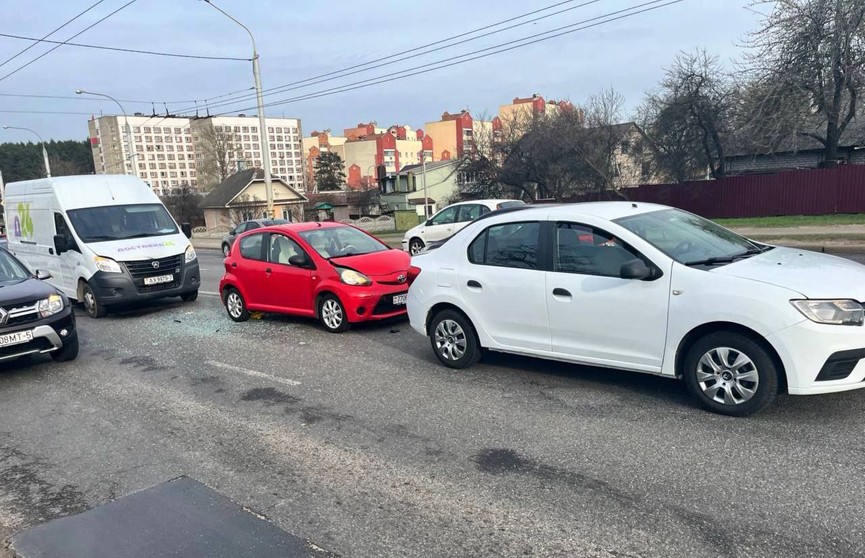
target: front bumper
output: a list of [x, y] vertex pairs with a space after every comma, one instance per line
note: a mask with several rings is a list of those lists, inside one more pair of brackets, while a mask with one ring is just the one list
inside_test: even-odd
[[789, 393], [793, 395], [811, 395], [831, 393], [865, 388], [865, 326], [840, 326], [819, 324], [806, 320], [769, 336], [767, 339], [778, 352], [786, 370]]
[[371, 287], [360, 287], [343, 290], [339, 296], [346, 310], [349, 322], [355, 322], [386, 319], [406, 315], [406, 305], [393, 305], [393, 297], [407, 294], [407, 284], [390, 286], [378, 285]]
[[61, 349], [64, 345], [77, 337], [75, 317], [71, 307], [67, 302], [67, 307], [59, 314], [28, 323], [6, 328], [0, 328], [0, 335], [29, 331], [33, 332], [33, 339], [25, 343], [3, 347], [0, 347], [0, 362], [13, 359], [32, 354], [47, 353]]
[[126, 269], [121, 273], [108, 273], [100, 271], [95, 274], [89, 282], [98, 300], [105, 305], [114, 305], [177, 296], [198, 290], [200, 285], [200, 272], [197, 258], [192, 262], [183, 264], [180, 273], [175, 273], [174, 282], [162, 285], [145, 286], [142, 278], [134, 278]]

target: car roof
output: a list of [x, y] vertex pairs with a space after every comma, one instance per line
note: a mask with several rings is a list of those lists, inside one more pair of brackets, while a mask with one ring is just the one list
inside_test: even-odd
[[316, 222], [297, 222], [274, 225], [264, 228], [270, 230], [280, 230], [300, 233], [311, 230], [339, 228], [354, 228], [349, 225], [343, 223], [333, 222]]
[[613, 221], [620, 218], [673, 208], [658, 204], [623, 201], [611, 201], [609, 202], [586, 202], [563, 204], [541, 204], [529, 206], [524, 210], [518, 212], [520, 219], [531, 218], [540, 218], [540, 216], [556, 218], [573, 218], [577, 216], [591, 216]]

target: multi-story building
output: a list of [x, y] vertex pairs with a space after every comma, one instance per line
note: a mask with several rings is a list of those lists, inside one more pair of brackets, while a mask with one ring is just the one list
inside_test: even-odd
[[472, 151], [474, 144], [474, 121], [469, 111], [464, 110], [456, 114], [444, 113], [439, 121], [427, 122], [425, 126], [426, 135], [431, 138], [432, 143], [435, 147], [432, 160], [436, 161], [460, 158]]
[[[89, 132], [96, 172], [112, 174], [133, 173], [151, 186], [158, 195], [166, 195], [186, 184], [203, 191], [208, 191], [230, 174], [242, 168], [261, 167], [263, 163], [260, 147], [259, 122], [257, 118], [244, 116], [195, 118], [168, 116], [147, 116], [138, 113], [127, 118], [132, 132], [132, 146], [127, 145], [123, 116], [105, 116], [89, 120]], [[299, 119], [283, 118], [267, 118], [267, 122], [272, 174], [295, 188], [303, 189], [303, 170], [301, 148], [302, 131]]]

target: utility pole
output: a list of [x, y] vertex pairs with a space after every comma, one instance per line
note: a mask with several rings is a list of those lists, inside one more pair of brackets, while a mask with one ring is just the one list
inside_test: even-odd
[[124, 174], [135, 174], [135, 170], [134, 167], [136, 154], [134, 150], [132, 134], [127, 115], [122, 105], [113, 97], [109, 95], [101, 93], [87, 91], [79, 89], [74, 92], [79, 95], [83, 94], [107, 98], [116, 103], [124, 117], [125, 136], [129, 157], [130, 169], [126, 170], [125, 159], [124, 162]]
[[42, 150], [44, 166], [45, 166], [46, 177], [50, 179], [51, 175], [50, 164], [47, 150], [45, 144], [40, 135], [33, 130], [27, 128], [4, 125], [3, 128], [6, 129], [13, 129], [18, 130], [27, 131], [35, 135], [39, 140]]

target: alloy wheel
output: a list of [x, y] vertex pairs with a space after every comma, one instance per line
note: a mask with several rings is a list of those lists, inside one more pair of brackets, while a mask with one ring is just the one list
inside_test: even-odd
[[341, 305], [334, 299], [331, 298], [324, 301], [321, 308], [321, 313], [322, 319], [326, 326], [330, 329], [336, 330], [341, 326], [344, 318]]
[[423, 243], [419, 240], [416, 239], [411, 241], [410, 246], [410, 254], [413, 256], [418, 254], [422, 251], [424, 247]]
[[463, 357], [467, 348], [467, 340], [466, 335], [461, 326], [455, 320], [445, 319], [438, 324], [435, 330], [435, 340], [436, 348], [440, 355], [446, 360], [456, 361]]
[[699, 359], [696, 372], [696, 378], [698, 385], [706, 397], [718, 403], [731, 406], [740, 405], [750, 400], [756, 394], [759, 384], [759, 376], [757, 367], [752, 360], [742, 351], [727, 347], [718, 347], [708, 351]]
[[235, 292], [232, 292], [227, 295], [226, 303], [228, 311], [231, 316], [236, 319], [240, 318], [243, 311], [243, 302], [239, 294]]

